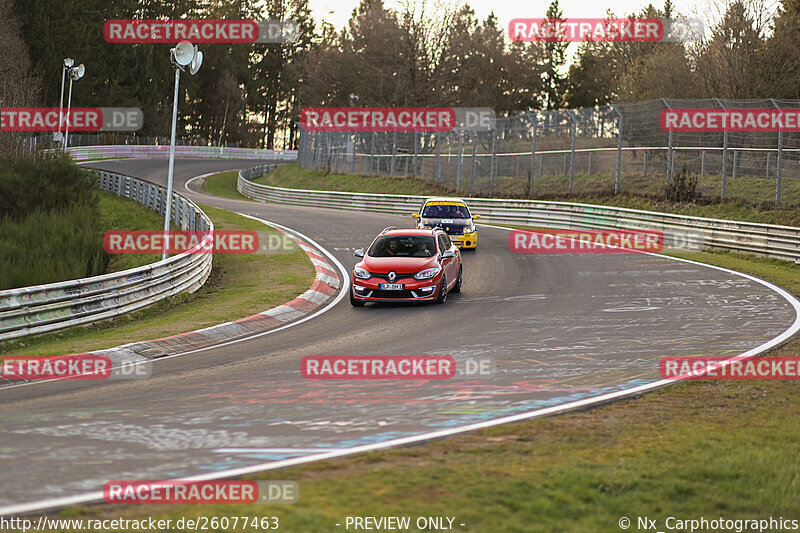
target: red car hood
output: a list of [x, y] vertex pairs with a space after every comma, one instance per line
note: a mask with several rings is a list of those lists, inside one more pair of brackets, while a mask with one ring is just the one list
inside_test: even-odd
[[426, 257], [372, 257], [366, 256], [361, 263], [361, 266], [370, 272], [375, 273], [386, 273], [393, 271], [399, 274], [415, 273], [428, 268], [433, 268], [439, 265], [438, 256]]

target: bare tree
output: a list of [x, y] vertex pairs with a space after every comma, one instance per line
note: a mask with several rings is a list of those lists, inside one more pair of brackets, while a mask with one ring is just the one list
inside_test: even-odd
[[[28, 107], [38, 105], [41, 88], [41, 81], [39, 77], [33, 74], [27, 48], [20, 35], [20, 26], [14, 15], [11, 0], [0, 0], [0, 50], [4, 50], [0, 57], [0, 70], [3, 74], [0, 84], [0, 107]], [[23, 150], [23, 140], [31, 136], [23, 132], [0, 132], [0, 152], [9, 153], [17, 153]]]

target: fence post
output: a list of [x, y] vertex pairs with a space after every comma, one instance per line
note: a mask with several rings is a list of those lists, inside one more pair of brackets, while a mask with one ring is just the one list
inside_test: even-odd
[[[783, 149], [783, 131], [779, 131], [778, 136], [777, 169], [776, 176], [777, 177], [776, 186], [776, 204], [780, 203], [781, 187], [783, 164], [783, 159], [782, 155]], [[775, 107], [779, 109], [779, 107], [773, 98], [771, 101]]]
[[736, 180], [737, 176], [738, 168], [739, 151], [734, 150], [733, 157], [733, 162], [732, 179]]
[[531, 156], [530, 169], [528, 189], [528, 197], [532, 197], [533, 195], [534, 176], [535, 168], [536, 139], [537, 135], [537, 125], [535, 120], [531, 114], [524, 114], [530, 120], [532, 127], [532, 141]]
[[[620, 189], [621, 159], [622, 144], [623, 124], [623, 116], [617, 106], [613, 104], [611, 106], [618, 115], [618, 137], [616, 161], [615, 180], [615, 194], [618, 194]], [[645, 152], [645, 175], [646, 173], [646, 150]]]
[[[341, 152], [339, 148], [337, 147], [336, 146], [333, 152], [334, 156], [334, 168], [333, 170], [334, 174], [338, 174], [339, 161], [339, 157]], [[339, 137], [339, 135], [333, 133], [331, 135], [335, 137], [333, 138]]]
[[397, 139], [397, 131], [393, 131], [392, 144], [392, 152], [390, 168], [390, 176], [394, 177], [395, 173], [396, 163]]
[[497, 129], [492, 125], [492, 155], [490, 173], [491, 176], [490, 181], [490, 196], [494, 195], [495, 180], [497, 175]]
[[477, 153], [476, 132], [471, 130], [472, 144], [472, 162], [471, 177], [470, 184], [469, 195], [472, 196], [473, 192], [474, 181], [476, 176], [476, 171], [477, 159], [476, 155]]
[[[356, 139], [357, 133], [353, 131], [352, 136], [352, 147], [353, 147], [352, 151], [351, 174], [355, 174], [356, 160]], [[349, 138], [351, 134], [348, 132], [348, 145], [349, 143]]]
[[647, 168], [647, 164], [648, 152], [645, 148], [644, 152], [643, 161], [643, 176], [645, 176], [646, 178]]
[[412, 175], [415, 176], [417, 175], [417, 167], [418, 153], [419, 135], [419, 131], [414, 130], [414, 151], [412, 165]]
[[[673, 131], [671, 127], [668, 136], [668, 147], [667, 170], [667, 184], [669, 185], [672, 179], [673, 165]], [[661, 98], [662, 103], [668, 108], [666, 109], [672, 109], [665, 98]]]
[[577, 121], [572, 111], [566, 110], [573, 123], [571, 145], [570, 159], [569, 166], [569, 194], [571, 195], [573, 191], [574, 171], [574, 162], [576, 139]]
[[771, 158], [771, 152], [767, 152], [766, 167], [766, 179], [770, 179]]
[[460, 186], [460, 180], [462, 160], [463, 155], [462, 146], [462, 136], [460, 131], [456, 128], [455, 132], [458, 137], [458, 156], [456, 162], [456, 191], [458, 191]]
[[[727, 171], [727, 164], [728, 142], [728, 130], [726, 127], [723, 131], [723, 147], [722, 174], [721, 195], [721, 199], [725, 198], [726, 191]], [[725, 106], [721, 102], [719, 98], [715, 98], [715, 100], [720, 107], [724, 110], [726, 110]]]
[[371, 133], [371, 143], [369, 163], [369, 170], [368, 175], [373, 174], [374, 165], [375, 143], [375, 133], [374, 129]]
[[701, 179], [705, 178], [706, 166], [706, 150], [702, 150], [701, 161]]
[[441, 132], [436, 130], [436, 160], [435, 181], [438, 185], [441, 175]]

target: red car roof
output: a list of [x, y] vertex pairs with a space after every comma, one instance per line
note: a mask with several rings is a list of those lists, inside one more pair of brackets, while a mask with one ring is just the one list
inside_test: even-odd
[[392, 235], [408, 235], [431, 236], [434, 234], [434, 229], [427, 229], [408, 228], [404, 229], [399, 229], [391, 230], [384, 232], [380, 234], [381, 236]]

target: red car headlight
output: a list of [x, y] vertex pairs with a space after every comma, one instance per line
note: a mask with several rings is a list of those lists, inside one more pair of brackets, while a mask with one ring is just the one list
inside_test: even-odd
[[436, 268], [431, 268], [423, 270], [419, 272], [414, 275], [414, 279], [421, 280], [432, 279], [441, 272], [441, 267], [434, 267]]
[[356, 278], [363, 279], [369, 279], [372, 277], [370, 272], [360, 267], [355, 267], [354, 270], [354, 274]]

